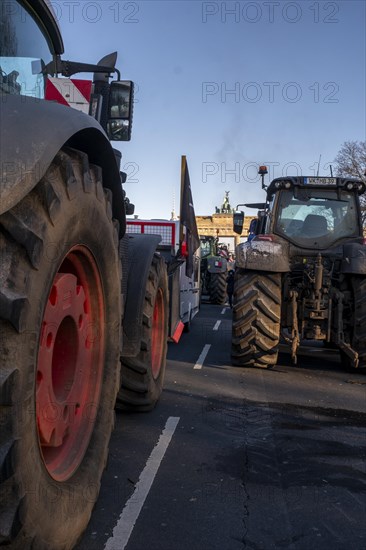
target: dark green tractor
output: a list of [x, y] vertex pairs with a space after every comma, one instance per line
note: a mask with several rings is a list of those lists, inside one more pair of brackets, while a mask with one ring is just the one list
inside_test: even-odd
[[206, 237], [200, 237], [201, 249], [201, 294], [209, 296], [209, 299], [212, 304], [224, 304], [227, 296], [226, 289], [226, 281], [228, 265], [228, 251], [226, 245], [219, 243], [217, 237], [208, 236]]

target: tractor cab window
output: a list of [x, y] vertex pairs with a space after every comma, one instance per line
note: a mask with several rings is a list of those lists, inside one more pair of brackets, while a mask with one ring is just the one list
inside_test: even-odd
[[354, 194], [343, 191], [339, 196], [337, 190], [322, 190], [316, 189], [308, 190], [298, 189], [296, 194], [291, 190], [281, 191], [277, 205], [278, 216], [275, 225], [275, 232], [301, 246], [322, 246], [327, 247], [340, 239], [359, 235], [359, 231], [356, 200]]
[[211, 253], [211, 248], [212, 248], [211, 244], [209, 240], [201, 240], [200, 244], [201, 254], [201, 258], [203, 258], [210, 255]]
[[38, 98], [44, 98], [44, 77], [40, 73], [42, 64], [47, 64], [52, 58], [46, 38], [29, 13], [17, 2], [8, 2], [1, 6], [0, 15], [0, 95], [8, 94], [30, 96]]

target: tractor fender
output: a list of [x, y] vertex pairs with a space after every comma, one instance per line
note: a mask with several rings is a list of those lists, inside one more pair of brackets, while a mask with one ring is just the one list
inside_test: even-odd
[[214, 256], [207, 259], [207, 268], [209, 273], [226, 273], [227, 269], [227, 261], [225, 258], [218, 256]]
[[285, 242], [276, 242], [264, 240], [257, 240], [255, 239], [249, 242], [239, 244], [236, 248], [236, 267], [251, 270], [257, 270], [277, 273], [290, 271], [288, 247], [289, 249], [289, 244]]
[[0, 214], [6, 212], [22, 200], [37, 184], [44, 175], [58, 152], [65, 145], [75, 148], [87, 154], [91, 163], [100, 166], [103, 172], [103, 186], [110, 189], [113, 195], [113, 215], [119, 222], [122, 236], [125, 230], [125, 215], [120, 173], [111, 144], [99, 123], [92, 117], [69, 107], [45, 100], [23, 96], [7, 95], [0, 102], [0, 118], [1, 122], [0, 137], [1, 148], [0, 157]]
[[361, 275], [366, 275], [366, 245], [359, 243], [347, 243], [343, 245], [342, 272], [346, 274]]
[[[140, 351], [140, 347], [142, 324], [142, 318], [147, 280], [154, 254], [161, 239], [158, 235], [127, 234], [128, 240], [127, 281], [127, 289], [125, 299], [125, 306], [123, 324], [123, 340], [122, 357], [128, 357], [136, 356]], [[124, 277], [126, 273], [126, 268], [125, 266]]]

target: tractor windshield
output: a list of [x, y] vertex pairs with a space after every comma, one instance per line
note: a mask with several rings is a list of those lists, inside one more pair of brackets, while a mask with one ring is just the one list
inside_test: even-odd
[[328, 247], [340, 239], [359, 236], [358, 213], [355, 193], [343, 191], [338, 194], [337, 190], [323, 189], [297, 189], [295, 193], [291, 190], [281, 190], [277, 205], [277, 218], [274, 232], [301, 246], [322, 248]]
[[42, 64], [47, 64], [52, 58], [46, 38], [29, 13], [20, 5], [20, 4], [14, 2], [4, 2], [0, 11], [0, 95], [8, 94], [32, 96], [38, 98], [44, 98], [44, 78], [40, 73]]

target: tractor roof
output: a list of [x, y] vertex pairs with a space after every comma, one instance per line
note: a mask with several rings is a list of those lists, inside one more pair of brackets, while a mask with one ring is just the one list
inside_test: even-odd
[[295, 187], [300, 187], [310, 189], [342, 189], [360, 194], [365, 193], [366, 189], [366, 183], [359, 179], [335, 177], [302, 176], [301, 176], [287, 176], [272, 180], [267, 190], [267, 197], [269, 198], [278, 191], [282, 189], [289, 189]]

